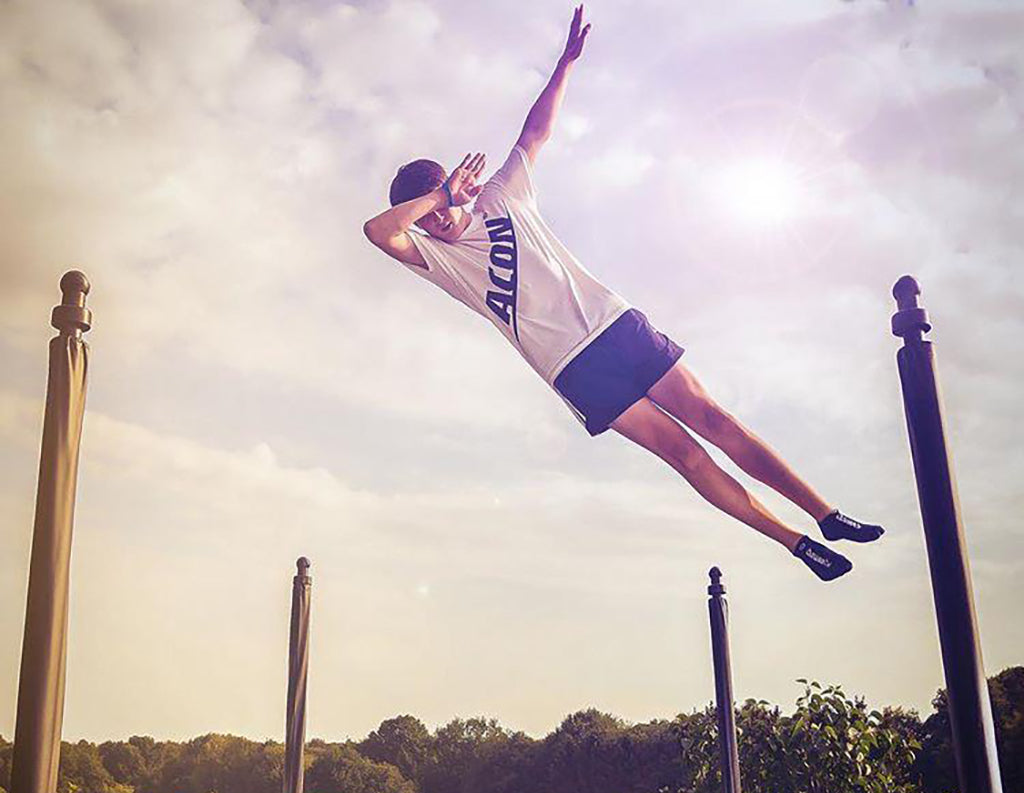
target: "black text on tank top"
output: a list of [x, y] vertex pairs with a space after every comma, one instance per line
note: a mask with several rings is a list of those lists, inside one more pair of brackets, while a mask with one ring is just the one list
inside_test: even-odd
[[519, 340], [516, 309], [518, 274], [516, 236], [510, 217], [501, 216], [485, 220], [490, 242], [489, 273], [490, 280], [495, 289], [486, 291], [486, 305], [506, 326], [510, 326], [517, 341]]

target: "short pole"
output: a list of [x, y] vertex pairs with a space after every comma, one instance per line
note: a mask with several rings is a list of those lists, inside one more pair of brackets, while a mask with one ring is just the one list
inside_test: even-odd
[[728, 635], [728, 605], [725, 595], [725, 588], [721, 581], [722, 572], [716, 566], [708, 572], [712, 583], [708, 588], [709, 599], [708, 603], [710, 620], [715, 686], [723, 787], [724, 793], [740, 793], [741, 789], [737, 739], [734, 712], [730, 653]]
[[961, 793], [1002, 793], [992, 716], [974, 608], [970, 569], [950, 451], [946, 442], [941, 397], [937, 380], [934, 347], [922, 335], [932, 329], [925, 310], [917, 305], [921, 289], [913, 277], [902, 276], [892, 289], [899, 310], [892, 318], [892, 332], [904, 340], [897, 354], [906, 417], [924, 529], [947, 693], [955, 759]]
[[303, 793], [304, 779], [304, 748], [306, 717], [306, 698], [309, 655], [309, 636], [311, 577], [307, 574], [311, 563], [305, 556], [297, 559], [297, 574], [293, 577], [289, 650], [289, 666], [287, 698], [285, 763], [282, 789], [284, 793]]
[[89, 350], [83, 336], [91, 327], [92, 315], [85, 302], [91, 286], [82, 272], [71, 270], [61, 278], [62, 303], [52, 310], [51, 323], [59, 332], [49, 344], [49, 368], [35, 512], [11, 774], [11, 793], [53, 793], [57, 789], [65, 693], [70, 593], [70, 566], [81, 432], [84, 418]]

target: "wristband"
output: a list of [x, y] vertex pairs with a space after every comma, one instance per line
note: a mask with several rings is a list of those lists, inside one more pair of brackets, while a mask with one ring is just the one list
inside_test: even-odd
[[446, 179], [441, 186], [445, 193], [447, 197], [448, 202], [447, 206], [449, 207], [454, 206], [454, 201], [449, 185]]

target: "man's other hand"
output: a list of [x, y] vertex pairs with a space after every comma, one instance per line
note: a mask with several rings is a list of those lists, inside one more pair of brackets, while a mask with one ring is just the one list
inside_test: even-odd
[[560, 58], [561, 62], [567, 64], [573, 62], [581, 55], [585, 41], [591, 27], [589, 22], [582, 27], [583, 11], [585, 7], [581, 4], [575, 9], [564, 51]]

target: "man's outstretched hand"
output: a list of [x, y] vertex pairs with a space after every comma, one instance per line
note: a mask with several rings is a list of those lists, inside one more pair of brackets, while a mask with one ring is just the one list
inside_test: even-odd
[[481, 152], [474, 155], [467, 154], [462, 162], [446, 180], [452, 197], [452, 205], [459, 206], [469, 203], [484, 187], [475, 183], [484, 167], [486, 157]]
[[578, 59], [582, 52], [584, 43], [591, 27], [589, 21], [584, 27], [582, 23], [584, 6], [581, 4], [575, 9], [564, 51], [559, 60], [563, 63], [568, 64]]

